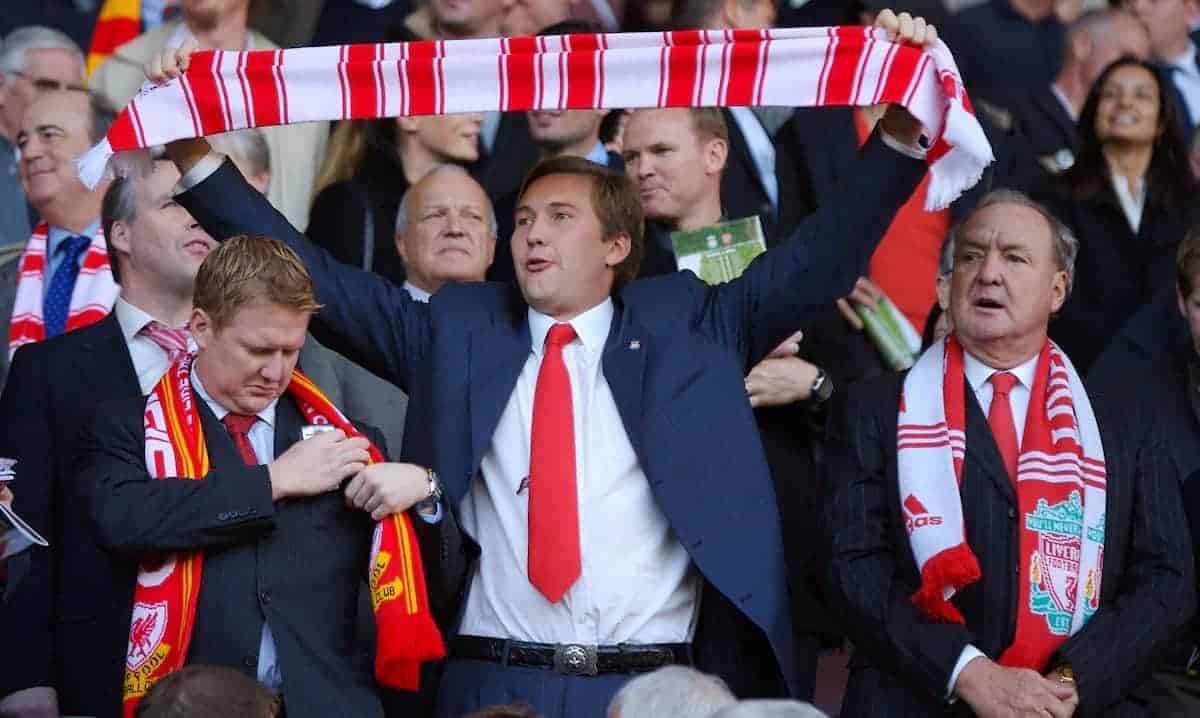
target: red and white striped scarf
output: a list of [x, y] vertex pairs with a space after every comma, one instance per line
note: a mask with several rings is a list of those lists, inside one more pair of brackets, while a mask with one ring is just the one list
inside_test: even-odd
[[[35, 229], [21, 258], [8, 339], [8, 349], [10, 358], [21, 345], [45, 340], [43, 315], [44, 297], [44, 284], [48, 279], [46, 275], [49, 226], [43, 222]], [[87, 250], [73, 288], [65, 328], [67, 332], [92, 324], [102, 319], [110, 312], [119, 292], [119, 287], [113, 279], [102, 229], [98, 229]]]
[[[1019, 454], [1016, 481], [1020, 570], [1016, 628], [1013, 642], [999, 658], [1000, 664], [1042, 670], [1055, 649], [1083, 626], [1099, 607], [1105, 528], [1106, 471], [1099, 429], [1084, 387], [1073, 366], [1057, 346], [1047, 340], [1036, 366]], [[911, 601], [932, 619], [962, 624], [965, 620], [949, 598], [981, 577], [978, 561], [966, 538], [960, 490], [966, 442], [963, 348], [952, 335], [926, 351], [906, 377], [899, 409], [897, 448], [899, 493], [910, 543], [923, 582]]]
[[941, 42], [923, 51], [888, 41], [882, 29], [854, 27], [598, 34], [335, 46], [284, 50], [196, 52], [185, 75], [160, 86], [146, 84], [120, 115], [106, 138], [79, 161], [80, 175], [89, 186], [99, 182], [111, 153], [244, 128], [316, 121], [465, 112], [699, 106], [828, 106], [894, 103], [906, 106], [931, 134], [929, 210], [943, 208], [977, 181], [994, 155], [974, 114], [949, 49]]

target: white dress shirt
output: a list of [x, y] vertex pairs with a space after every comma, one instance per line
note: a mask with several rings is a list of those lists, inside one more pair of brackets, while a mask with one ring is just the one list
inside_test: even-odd
[[[1010, 391], [1009, 400], [1017, 435], [1018, 445], [1022, 442], [1031, 390], [1038, 359], [1036, 354], [1033, 358], [1007, 371], [1015, 376], [1018, 381]], [[990, 379], [992, 375], [1000, 371], [986, 365], [964, 351], [964, 372], [985, 417], [989, 412], [994, 392]], [[951, 674], [947, 690], [947, 696], [952, 697], [956, 683], [961, 672], [972, 659], [986, 655], [969, 643], [962, 651]]]
[[[129, 351], [142, 395], [147, 395], [152, 391], [168, 368], [169, 364], [167, 352], [149, 338], [138, 333], [147, 325], [155, 320], [167, 325], [119, 296], [114, 305], [113, 311]], [[188, 344], [189, 351], [195, 352], [196, 345], [189, 335]]]
[[1064, 110], [1072, 120], [1078, 120], [1078, 110], [1074, 106], [1066, 95], [1058, 85], [1057, 83], [1051, 83], [1050, 88], [1052, 94], [1060, 104]]
[[[274, 426], [278, 398], [257, 414], [259, 420], [248, 430], [248, 436], [259, 464], [269, 464], [274, 461]], [[278, 661], [275, 645], [269, 624], [264, 616], [257, 666], [257, 681], [278, 693], [282, 685], [282, 673]], [[222, 420], [231, 411], [215, 401], [205, 390], [198, 373], [193, 365], [192, 382], [197, 395], [203, 399], [218, 420]]]
[[625, 430], [600, 362], [614, 313], [611, 298], [570, 321], [578, 337], [563, 348], [563, 358], [569, 372], [574, 422], [582, 574], [560, 602], [552, 605], [529, 581], [527, 571], [528, 529], [528, 482], [533, 401], [545, 339], [555, 320], [530, 308], [528, 315], [531, 337], [530, 352], [482, 461], [481, 478], [472, 482], [461, 504], [462, 526], [483, 548], [470, 588], [460, 633], [546, 643], [579, 643], [605, 645], [624, 643], [687, 642], [690, 638], [698, 597], [698, 576], [685, 549], [681, 546], [655, 501]]
[[1125, 177], [1110, 174], [1110, 180], [1122, 210], [1131, 229], [1136, 233], [1140, 226], [1140, 221], [1143, 215], [1146, 197], [1145, 184], [1144, 180], [1139, 178], [1131, 185]]

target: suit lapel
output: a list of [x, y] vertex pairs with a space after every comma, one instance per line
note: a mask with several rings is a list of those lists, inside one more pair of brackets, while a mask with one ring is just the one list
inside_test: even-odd
[[81, 346], [79, 351], [74, 353], [75, 376], [80, 378], [102, 376], [108, 381], [112, 381], [112, 396], [133, 396], [142, 394], [135, 369], [121, 329], [115, 314], [111, 313], [98, 323], [98, 332], [93, 335], [93, 340]]
[[521, 309], [514, 306], [512, 317], [498, 317], [496, 324], [478, 330], [471, 335], [468, 353], [469, 372], [471, 451], [471, 471], [478, 467], [495, 431], [501, 415], [513, 391], [522, 368], [532, 348], [527, 317], [523, 314], [518, 318]]
[[602, 368], [627, 434], [640, 461], [644, 455], [642, 437], [643, 380], [647, 355], [650, 350], [649, 336], [632, 318], [629, 311], [623, 309], [620, 303], [616, 303], [613, 320], [602, 358]]
[[1017, 507], [1017, 500], [1013, 486], [988, 423], [969, 383], [964, 377], [964, 391], [967, 405], [966, 452], [963, 471], [965, 481], [967, 474], [975, 468], [988, 477], [1000, 493], [1013, 507]]
[[751, 151], [748, 142], [732, 112], [725, 107], [724, 112], [729, 138], [729, 153], [731, 158], [735, 156], [747, 167], [748, 173], [754, 180], [756, 188], [763, 197], [767, 197], [767, 191], [757, 164]]
[[1058, 128], [1068, 137], [1074, 137], [1076, 132], [1076, 123], [1071, 117], [1051, 90], [1048, 87], [1035, 95], [1035, 102], [1042, 111], [1046, 113]]
[[279, 400], [276, 406], [274, 445], [275, 457], [279, 456], [300, 439], [300, 429], [306, 422], [295, 401], [291, 396], [285, 393]]

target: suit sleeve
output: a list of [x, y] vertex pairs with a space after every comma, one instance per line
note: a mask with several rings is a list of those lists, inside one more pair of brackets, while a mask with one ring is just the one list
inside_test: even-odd
[[[314, 332], [322, 342], [407, 391], [413, 367], [423, 360], [430, 346], [430, 318], [428, 305], [413, 301], [405, 290], [390, 283], [378, 275], [344, 265], [299, 232], [264, 197], [248, 184], [233, 164], [227, 160], [217, 170], [176, 198], [214, 238], [222, 239], [241, 234], [266, 234], [284, 242], [300, 256], [312, 277], [322, 308], [314, 318]], [[360, 236], [348, 240], [360, 243]]]
[[1126, 568], [1114, 599], [1101, 607], [1083, 627], [1061, 647], [1051, 664], [1065, 660], [1074, 669], [1080, 700], [1080, 716], [1097, 715], [1132, 692], [1157, 666], [1158, 651], [1186, 629], [1195, 605], [1194, 567], [1191, 541], [1179, 482], [1167, 443], [1170, 433], [1162, 420], [1142, 412], [1144, 439], [1137, 448], [1136, 471], [1124, 487], [1116, 483], [1127, 477], [1110, 480], [1108, 491], [1127, 490], [1133, 493]]
[[701, 315], [703, 330], [718, 342], [736, 349], [749, 367], [765, 356], [769, 351], [804, 322], [810, 312], [849, 293], [900, 207], [908, 200], [925, 174], [926, 164], [888, 147], [877, 130], [861, 151], [854, 170], [834, 196], [803, 221], [786, 241], [757, 258], [739, 279], [708, 290]]
[[975, 639], [965, 626], [932, 621], [912, 605], [910, 598], [917, 587], [902, 579], [898, 561], [909, 552], [893, 543], [897, 534], [893, 523], [897, 507], [890, 505], [886, 456], [895, 444], [894, 437], [885, 436], [880, 412], [894, 405], [878, 392], [863, 391], [881, 385], [873, 382], [851, 388], [832, 411], [827, 440], [827, 481], [825, 505], [827, 572], [831, 603], [841, 615], [845, 629], [858, 650], [878, 668], [901, 677], [933, 699], [944, 700], [952, 671], [962, 650]]
[[153, 479], [147, 471], [144, 456], [144, 434], [139, 413], [131, 413], [132, 404], [101, 404], [92, 421], [81, 430], [74, 466], [84, 485], [92, 487], [90, 499], [93, 527], [99, 544], [107, 550], [136, 557], [149, 552], [166, 552], [213, 548], [252, 542], [274, 528], [274, 508], [267, 466], [235, 466], [215, 468], [202, 480], [174, 478]]
[[[16, 477], [12, 482], [14, 510], [56, 546], [58, 535], [52, 507], [58, 493], [52, 463], [55, 451], [49, 406], [51, 399], [46, 384], [45, 363], [38, 360], [36, 346], [28, 345], [16, 351], [7, 385], [0, 399], [0, 456], [17, 459]], [[55, 593], [55, 549], [35, 547], [25, 556], [12, 559], [9, 567], [11, 583], [0, 611], [0, 646], [20, 646], [20, 650], [0, 650], [0, 696], [30, 687], [54, 685], [54, 641], [52, 613]], [[26, 569], [23, 576], [20, 567], [23, 561]]]

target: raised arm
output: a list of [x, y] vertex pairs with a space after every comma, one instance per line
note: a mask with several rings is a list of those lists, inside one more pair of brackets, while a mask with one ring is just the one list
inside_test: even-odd
[[407, 293], [374, 273], [362, 271], [341, 263], [294, 228], [261, 194], [248, 184], [234, 165], [222, 156], [211, 152], [208, 142], [202, 138], [175, 142], [168, 145], [168, 153], [182, 174], [185, 191], [176, 198], [211, 235], [219, 240], [239, 234], [266, 234], [284, 242], [301, 256], [313, 279], [318, 299], [324, 306], [314, 318], [314, 332], [332, 335], [336, 349], [408, 392], [412, 368], [422, 360], [429, 346], [429, 306], [411, 300]]
[[[889, 107], [859, 156], [854, 169], [835, 195], [802, 223], [787, 240], [758, 258], [739, 279], [711, 290], [701, 319], [705, 333], [742, 354], [748, 367], [753, 365], [802, 324], [811, 312], [848, 294], [898, 211], [917, 188], [926, 170], [921, 147], [922, 126], [905, 108], [895, 105]], [[902, 12], [899, 18], [885, 9], [876, 23], [898, 41], [923, 46], [937, 41], [936, 29]]]

